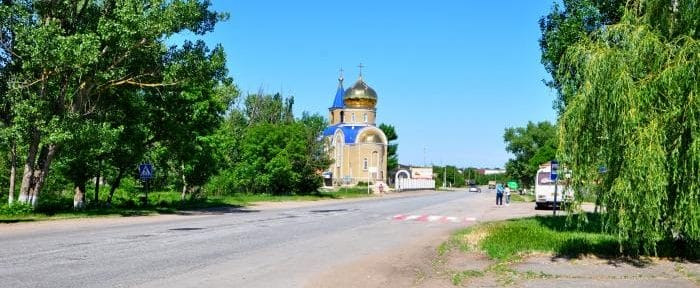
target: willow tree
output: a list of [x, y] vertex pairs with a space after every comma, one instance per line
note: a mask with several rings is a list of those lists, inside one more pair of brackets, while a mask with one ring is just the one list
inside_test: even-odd
[[622, 248], [631, 253], [657, 253], [658, 244], [670, 240], [683, 242], [697, 253], [700, 236], [700, 100], [700, 1], [681, 1], [638, 0], [630, 1], [620, 22], [602, 29], [568, 49], [563, 57], [557, 74], [564, 84], [561, 91], [572, 98], [560, 119], [560, 157], [574, 172], [574, 183], [581, 188], [600, 191], [599, 198], [604, 210], [605, 227], [618, 235]]

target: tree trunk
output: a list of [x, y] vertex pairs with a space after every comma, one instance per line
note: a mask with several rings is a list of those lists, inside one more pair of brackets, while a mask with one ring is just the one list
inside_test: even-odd
[[125, 170], [124, 168], [119, 168], [119, 171], [117, 176], [111, 184], [111, 186], [109, 194], [107, 201], [107, 207], [111, 207], [113, 196], [116, 190], [120, 185], [120, 183], [124, 174]]
[[32, 206], [36, 207], [38, 203], [39, 196], [49, 172], [50, 166], [57, 149], [57, 146], [54, 144], [48, 144], [42, 148], [39, 159], [40, 169], [38, 175], [35, 175], [33, 189], [31, 189], [30, 198]]
[[98, 160], [98, 166], [96, 178], [95, 183], [94, 200], [95, 204], [98, 204], [99, 202], [99, 193], [100, 187], [101, 167], [101, 160]]
[[74, 210], [83, 209], [85, 206], [85, 182], [81, 182], [83, 183], [79, 183], [75, 186], [74, 205]]
[[34, 184], [34, 165], [39, 146], [40, 134], [38, 130], [34, 128], [29, 146], [26, 160], [24, 166], [23, 176], [18, 201], [22, 203], [26, 204], [30, 202], [30, 191]]
[[8, 200], [8, 205], [12, 205], [14, 200], [14, 196], [16, 177], [16, 164], [17, 166], [16, 160], [17, 156], [16, 152], [16, 141], [12, 140], [10, 155], [11, 159], [10, 158], [11, 165], [9, 189]]
[[183, 183], [182, 191], [181, 196], [181, 200], [183, 200], [184, 201], [186, 196], [187, 188], [188, 185], [186, 180], [185, 169], [184, 163], [182, 163], [181, 166], [182, 179]]

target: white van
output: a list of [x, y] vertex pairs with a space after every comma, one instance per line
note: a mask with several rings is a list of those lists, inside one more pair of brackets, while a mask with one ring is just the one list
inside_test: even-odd
[[[535, 202], [536, 204], [535, 209], [542, 209], [548, 207], [553, 207], [554, 201], [555, 181], [550, 179], [550, 174], [551, 168], [549, 163], [540, 166], [535, 177]], [[565, 182], [560, 177], [564, 175], [559, 174], [560, 180], [557, 185], [557, 206], [559, 207], [563, 204], [570, 202], [574, 199], [573, 190], [565, 185]]]

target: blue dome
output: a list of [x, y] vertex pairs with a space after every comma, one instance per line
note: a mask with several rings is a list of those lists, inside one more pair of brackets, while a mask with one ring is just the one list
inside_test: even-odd
[[344, 108], [344, 99], [343, 99], [345, 92], [342, 82], [343, 82], [343, 76], [339, 77], [339, 83], [332, 107], [330, 108], [331, 110]]

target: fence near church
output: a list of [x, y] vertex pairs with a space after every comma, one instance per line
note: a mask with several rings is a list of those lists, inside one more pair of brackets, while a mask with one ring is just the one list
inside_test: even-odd
[[422, 179], [402, 178], [398, 178], [395, 185], [396, 185], [396, 191], [410, 190], [433, 189], [435, 189], [435, 180], [431, 179]]

